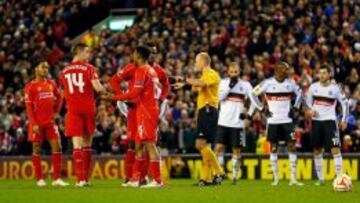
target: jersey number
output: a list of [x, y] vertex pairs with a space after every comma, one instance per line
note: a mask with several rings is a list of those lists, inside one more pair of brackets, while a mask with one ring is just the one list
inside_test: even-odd
[[83, 73], [68, 73], [70, 74], [65, 74], [65, 78], [67, 79], [69, 91], [72, 94], [74, 91], [74, 86], [77, 86], [80, 93], [82, 93], [84, 92], [84, 88], [85, 84], [83, 80]]

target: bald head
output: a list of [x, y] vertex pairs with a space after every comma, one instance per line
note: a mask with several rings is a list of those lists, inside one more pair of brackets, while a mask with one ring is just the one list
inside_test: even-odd
[[202, 53], [197, 54], [195, 61], [195, 66], [201, 70], [201, 72], [204, 68], [209, 67], [210, 67], [211, 61], [211, 59], [208, 53], [204, 52], [200, 52]]

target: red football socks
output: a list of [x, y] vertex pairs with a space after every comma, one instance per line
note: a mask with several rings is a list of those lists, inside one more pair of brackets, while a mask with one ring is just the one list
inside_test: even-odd
[[92, 151], [91, 147], [86, 147], [82, 148], [83, 167], [84, 178], [87, 182], [88, 181], [90, 173], [91, 163]]
[[43, 179], [43, 177], [41, 165], [41, 160], [40, 155], [32, 155], [32, 161], [34, 169], [36, 181], [37, 180]]
[[151, 174], [153, 178], [156, 182], [161, 183], [162, 181], [161, 182], [160, 166], [160, 161], [158, 160], [151, 160], [150, 163], [150, 168]]
[[74, 149], [73, 152], [73, 157], [75, 173], [77, 177], [77, 181], [79, 182], [84, 180], [84, 176], [83, 163], [82, 150], [80, 149]]
[[61, 176], [61, 156], [62, 156], [61, 152], [54, 152], [52, 155], [53, 172], [53, 179], [56, 180], [60, 178]]
[[132, 175], [134, 163], [135, 161], [135, 153], [133, 149], [128, 149], [125, 156], [125, 175], [128, 180], [132, 179]]

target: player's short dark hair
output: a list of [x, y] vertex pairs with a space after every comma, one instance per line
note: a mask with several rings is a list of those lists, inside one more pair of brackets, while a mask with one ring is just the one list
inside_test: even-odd
[[75, 55], [79, 52], [77, 51], [80, 51], [86, 48], [87, 47], [89, 47], [84, 43], [78, 43], [74, 45], [71, 50], [72, 54]]
[[330, 68], [327, 64], [324, 64], [320, 65], [320, 66], [319, 70], [323, 70], [321, 69], [327, 70], [328, 74], [329, 73], [331, 72]]
[[148, 40], [146, 44], [150, 49], [152, 54], [157, 54], [158, 50], [158, 42], [156, 40], [152, 39], [153, 40]]
[[48, 61], [46, 59], [45, 57], [37, 57], [35, 58], [34, 58], [32, 62], [32, 66], [35, 68], [40, 64]]
[[148, 60], [150, 56], [151, 52], [150, 48], [146, 46], [139, 46], [135, 48], [135, 52], [137, 52], [143, 60]]
[[287, 62], [283, 61], [279, 61], [278, 64], [286, 67], [286, 68], [290, 68], [290, 66]]

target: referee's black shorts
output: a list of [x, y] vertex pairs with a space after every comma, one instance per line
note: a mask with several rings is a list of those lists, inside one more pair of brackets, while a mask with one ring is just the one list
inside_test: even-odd
[[218, 110], [214, 107], [207, 105], [206, 106], [200, 109], [199, 109], [197, 121], [197, 131], [198, 131], [197, 135], [197, 139], [203, 139], [207, 140], [208, 143], [213, 143], [216, 137], [217, 128], [218, 116]]

